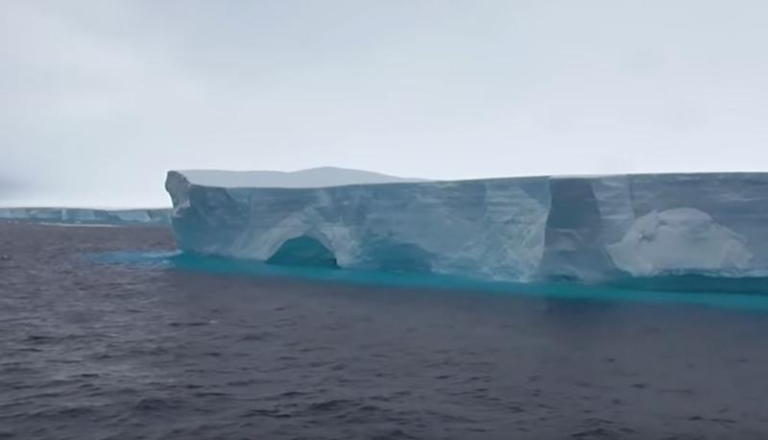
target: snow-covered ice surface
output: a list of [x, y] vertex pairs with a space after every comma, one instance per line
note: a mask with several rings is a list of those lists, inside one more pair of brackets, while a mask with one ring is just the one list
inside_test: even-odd
[[22, 222], [74, 225], [170, 225], [171, 209], [138, 209], [114, 210], [79, 208], [35, 208], [21, 207], [19, 208], [0, 208], [0, 220], [6, 220]]
[[228, 187], [267, 187], [300, 188], [325, 187], [355, 184], [373, 184], [423, 181], [423, 179], [397, 177], [384, 174], [366, 171], [333, 167], [320, 167], [291, 172], [273, 171], [231, 171], [209, 170], [186, 170], [182, 172], [189, 181], [197, 185]]
[[223, 172], [171, 172], [165, 183], [174, 203], [172, 220], [179, 247], [186, 252], [283, 264], [332, 265], [347, 269], [428, 272], [497, 281], [530, 281], [540, 279], [568, 279], [596, 282], [632, 277], [658, 277], [670, 275], [700, 275], [726, 277], [765, 277], [768, 266], [768, 173], [725, 173], [509, 178], [443, 182], [347, 181], [340, 185], [337, 180], [291, 183], [289, 174], [276, 184], [266, 179], [251, 183]]

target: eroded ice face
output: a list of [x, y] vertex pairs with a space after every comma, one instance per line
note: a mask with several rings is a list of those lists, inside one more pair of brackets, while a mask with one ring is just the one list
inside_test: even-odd
[[[688, 174], [516, 178], [445, 182], [403, 182], [397, 185], [369, 185], [318, 187], [243, 187], [245, 173], [227, 177], [221, 172], [202, 177], [194, 172], [170, 173], [167, 185], [175, 204], [173, 224], [181, 249], [197, 253], [282, 263], [331, 261], [340, 268], [429, 272], [496, 280], [525, 281], [549, 277], [599, 281], [621, 276], [658, 276], [685, 273], [731, 276], [762, 276], [768, 272], [768, 175], [764, 173]], [[217, 185], [204, 185], [205, 179], [214, 179]]]

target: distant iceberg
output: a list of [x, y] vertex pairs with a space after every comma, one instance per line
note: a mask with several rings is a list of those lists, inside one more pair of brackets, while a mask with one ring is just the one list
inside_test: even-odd
[[0, 220], [23, 222], [64, 224], [133, 225], [170, 225], [171, 209], [136, 209], [114, 210], [79, 208], [24, 208], [0, 208]]
[[351, 269], [426, 272], [497, 281], [523, 281], [562, 279], [597, 282], [626, 278], [678, 275], [701, 275], [721, 277], [764, 277], [768, 272], [768, 173], [722, 173], [508, 178], [456, 181], [405, 181], [389, 176], [327, 168], [280, 174], [272, 180], [263, 172], [244, 173], [170, 171], [165, 185], [173, 201], [172, 223], [179, 247], [186, 252], [281, 264], [320, 265]]

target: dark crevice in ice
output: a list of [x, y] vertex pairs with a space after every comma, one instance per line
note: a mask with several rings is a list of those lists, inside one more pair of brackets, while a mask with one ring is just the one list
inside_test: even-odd
[[288, 265], [299, 266], [314, 266], [334, 268], [339, 268], [336, 258], [333, 253], [318, 240], [307, 236], [303, 236], [285, 241], [273, 256], [267, 260], [268, 264]]

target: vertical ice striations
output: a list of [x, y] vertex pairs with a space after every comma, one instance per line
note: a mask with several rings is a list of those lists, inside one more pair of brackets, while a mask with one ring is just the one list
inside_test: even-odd
[[251, 187], [240, 177], [236, 187], [212, 185], [222, 172], [213, 177], [197, 172], [169, 172], [166, 186], [174, 202], [173, 225], [180, 248], [189, 252], [286, 264], [328, 265], [351, 269], [430, 272], [497, 280], [525, 281], [540, 278], [562, 278], [597, 281], [626, 276], [651, 276], [685, 273], [748, 276], [764, 275], [768, 264], [768, 174], [746, 173], [511, 178], [445, 182], [399, 182], [392, 178], [324, 187], [321, 178], [302, 188], [283, 174], [279, 187]]
[[604, 248], [606, 237], [604, 232], [612, 226], [608, 218], [604, 221], [603, 212], [611, 213], [616, 207], [614, 198], [599, 199], [594, 189], [592, 180], [580, 178], [550, 178], [549, 183], [551, 203], [544, 232], [545, 236], [544, 254], [540, 266], [539, 275], [544, 278], [595, 279], [602, 277], [607, 269], [613, 266]]

